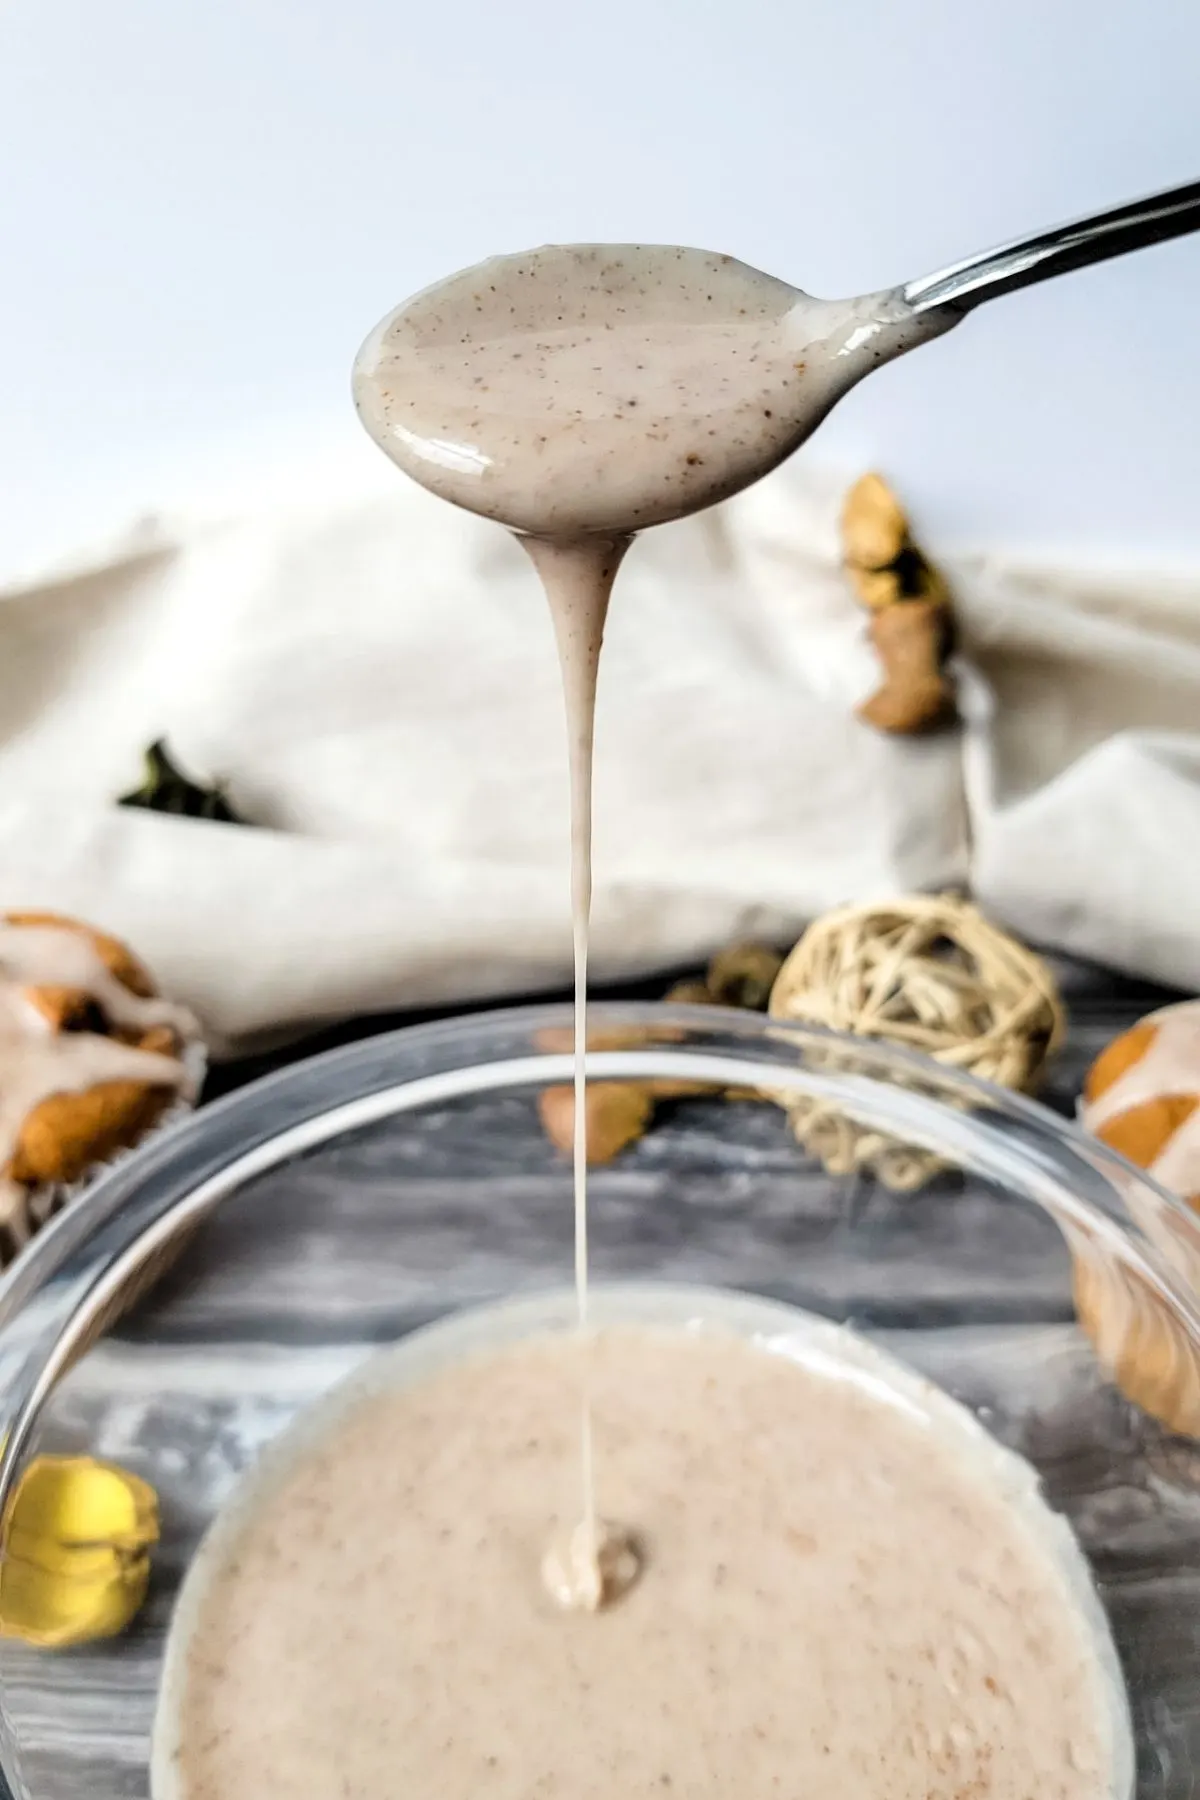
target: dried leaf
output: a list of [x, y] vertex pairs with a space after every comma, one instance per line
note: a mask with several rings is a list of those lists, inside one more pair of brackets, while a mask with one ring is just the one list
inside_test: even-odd
[[190, 779], [172, 761], [164, 741], [158, 740], [145, 752], [145, 777], [140, 788], [118, 798], [118, 806], [235, 825], [244, 823], [234, 812], [219, 787], [204, 787]]
[[739, 943], [716, 953], [709, 966], [706, 986], [715, 1003], [755, 1011], [766, 1011], [772, 987], [782, 965], [783, 957], [774, 948], [754, 943]]

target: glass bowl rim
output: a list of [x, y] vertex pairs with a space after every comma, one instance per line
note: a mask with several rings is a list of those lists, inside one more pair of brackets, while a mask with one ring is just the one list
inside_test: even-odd
[[[571, 1052], [537, 1047], [540, 1034], [570, 1029], [574, 1014], [569, 1003], [500, 1008], [382, 1032], [302, 1060], [248, 1084], [165, 1129], [111, 1167], [41, 1231], [0, 1282], [0, 1356], [11, 1375], [0, 1398], [0, 1515], [29, 1456], [38, 1415], [61, 1375], [91, 1341], [75, 1323], [93, 1318], [104, 1301], [194, 1214], [198, 1219], [253, 1175], [343, 1133], [431, 1102], [570, 1080]], [[644, 1032], [641, 1046], [588, 1050], [588, 1073], [601, 1078], [653, 1076], [665, 1062], [670, 1076], [838, 1096], [856, 1118], [871, 1114], [943, 1149], [956, 1138], [972, 1166], [1041, 1206], [1065, 1227], [1061, 1208], [1068, 1205], [1161, 1295], [1200, 1346], [1200, 1292], [1180, 1277], [1128, 1209], [1132, 1193], [1200, 1265], [1200, 1222], [1186, 1204], [1075, 1124], [1029, 1098], [891, 1044], [757, 1013], [678, 1004], [595, 1002], [589, 1008], [589, 1029]], [[0, 1746], [0, 1800], [17, 1800], [6, 1751]], [[805, 1068], [796, 1053], [809, 1053], [817, 1067]]]
[[[0, 1349], [29, 1300], [53, 1285], [74, 1252], [123, 1215], [126, 1205], [149, 1184], [178, 1176], [177, 1166], [201, 1142], [218, 1139], [210, 1165], [227, 1152], [234, 1163], [277, 1143], [279, 1152], [242, 1171], [242, 1180], [296, 1152], [292, 1139], [300, 1129], [307, 1147], [436, 1099], [569, 1081], [573, 1065], [569, 1050], [537, 1049], [515, 1057], [504, 1042], [516, 1031], [529, 1037], [571, 1029], [575, 1013], [568, 1001], [490, 1009], [388, 1030], [308, 1057], [256, 1079], [173, 1123], [97, 1175], [71, 1204], [53, 1217], [0, 1278]], [[702, 1032], [720, 1040], [721, 1057], [774, 1056], [775, 1066], [757, 1071], [780, 1091], [831, 1092], [869, 1111], [876, 1089], [886, 1102], [873, 1110], [906, 1115], [892, 1123], [945, 1147], [947, 1135], [997, 1144], [1000, 1160], [1014, 1160], [1027, 1175], [1048, 1156], [1070, 1166], [1064, 1172], [1091, 1179], [1091, 1193], [1077, 1198], [1080, 1210], [1115, 1227], [1123, 1240], [1139, 1242], [1126, 1202], [1110, 1196], [1135, 1192], [1170, 1220], [1172, 1230], [1200, 1256], [1200, 1219], [1185, 1201], [1079, 1125], [1030, 1097], [888, 1042], [740, 1009], [658, 1002], [591, 1002], [588, 1013], [589, 1031], [620, 1027], [662, 1032], [639, 1046], [588, 1049], [589, 1079], [653, 1077], [655, 1059], [701, 1079], [707, 1070], [692, 1041]], [[431, 1078], [413, 1065], [423, 1053], [432, 1057], [470, 1044], [470, 1060], [452, 1056], [436, 1073], [454, 1072], [458, 1079], [407, 1104], [388, 1104]], [[778, 1052], [801, 1049], [859, 1064], [855, 1071], [801, 1069]], [[353, 1100], [330, 1100], [327, 1085], [341, 1075], [355, 1081]], [[263, 1129], [260, 1117], [275, 1104], [291, 1115]], [[1024, 1129], [1024, 1137], [1001, 1141], [995, 1120]], [[964, 1111], [956, 1114], [936, 1089], [961, 1098]], [[505, 1079], [468, 1080], [488, 1067]], [[171, 1216], [191, 1193], [159, 1208]], [[191, 1172], [195, 1185], [207, 1183], [207, 1169]], [[249, 1125], [236, 1151], [231, 1142]]]

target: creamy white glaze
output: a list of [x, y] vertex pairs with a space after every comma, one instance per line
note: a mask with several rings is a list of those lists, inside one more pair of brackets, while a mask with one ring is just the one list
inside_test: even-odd
[[593, 1353], [600, 1497], [606, 1516], [639, 1519], [646, 1565], [620, 1604], [595, 1616], [559, 1611], [544, 1593], [538, 1565], [545, 1542], [573, 1518], [576, 1445], [569, 1415], [575, 1375], [565, 1296], [463, 1314], [386, 1352], [272, 1446], [193, 1562], [172, 1630], [154, 1749], [155, 1800], [297, 1800], [344, 1785], [360, 1800], [429, 1794], [448, 1800], [569, 1792], [573, 1800], [647, 1800], [662, 1793], [757, 1800], [779, 1793], [853, 1793], [861, 1800], [1107, 1800], [1132, 1793], [1132, 1738], [1115, 1652], [1085, 1564], [1068, 1528], [1043, 1502], [1035, 1473], [944, 1394], [852, 1333], [784, 1307], [704, 1290], [597, 1291]]
[[[574, 976], [574, 1117], [572, 1146], [575, 1272], [578, 1329], [584, 1339], [589, 1329], [589, 1258], [588, 1253], [586, 1075], [588, 953], [592, 887], [592, 805], [595, 704], [601, 649], [612, 585], [630, 540], [597, 538], [578, 543], [539, 538], [522, 539], [547, 592], [558, 648], [566, 714], [571, 814], [571, 899]], [[580, 1557], [592, 1567], [580, 1590], [606, 1593], [597, 1534], [593, 1445], [586, 1359], [581, 1368], [582, 1389], [580, 1413], [581, 1486]]]

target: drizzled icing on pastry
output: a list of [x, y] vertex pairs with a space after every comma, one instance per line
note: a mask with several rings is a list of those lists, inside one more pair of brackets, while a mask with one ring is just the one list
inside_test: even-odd
[[[1082, 1110], [1082, 1121], [1088, 1130], [1107, 1140], [1113, 1121], [1168, 1096], [1195, 1102], [1189, 1111], [1180, 1107], [1180, 1118], [1146, 1166], [1152, 1177], [1194, 1204], [1200, 1204], [1200, 1000], [1174, 1004], [1150, 1014], [1137, 1029], [1148, 1037], [1144, 1051], [1108, 1086], [1096, 1094], [1089, 1094]], [[1123, 1151], [1128, 1147], [1119, 1140], [1114, 1140]]]
[[[40, 1104], [55, 1095], [80, 1094], [105, 1083], [126, 1082], [173, 1089], [191, 1099], [193, 1085], [181, 1055], [144, 1049], [125, 1039], [139, 1038], [155, 1028], [168, 1027], [178, 1048], [197, 1036], [197, 1025], [186, 1009], [163, 999], [139, 996], [113, 974], [88, 934], [69, 925], [26, 925], [0, 919], [0, 1229], [19, 1244], [28, 1234], [27, 1189], [12, 1177], [12, 1168], [26, 1121]], [[55, 990], [81, 996], [93, 1006], [108, 1031], [57, 1028], [52, 1001]]]

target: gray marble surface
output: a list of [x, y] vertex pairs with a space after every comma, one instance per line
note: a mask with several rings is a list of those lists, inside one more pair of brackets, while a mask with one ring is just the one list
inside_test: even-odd
[[[199, 1535], [240, 1471], [301, 1405], [351, 1370], [374, 1347], [456, 1305], [570, 1278], [570, 1173], [542, 1139], [528, 1095], [468, 1101], [398, 1119], [341, 1139], [256, 1179], [212, 1217], [164, 1285], [69, 1375], [47, 1413], [42, 1448], [87, 1450], [143, 1472], [161, 1493], [164, 1533], [149, 1604], [126, 1639], [75, 1653], [45, 1656], [7, 1643], [0, 1654], [4, 1710], [33, 1800], [144, 1800], [147, 1744], [161, 1647], [176, 1585]], [[774, 1107], [695, 1100], [680, 1104], [648, 1138], [594, 1181], [595, 1265], [598, 1276], [697, 1280], [760, 1290], [855, 1322], [978, 1409], [996, 1433], [1039, 1464], [1051, 1499], [1073, 1520], [1110, 1612], [1139, 1718], [1141, 1800], [1184, 1800], [1200, 1767], [1200, 1451], [1166, 1437], [1109, 1389], [1073, 1322], [1067, 1254], [1054, 1226], [1031, 1205], [953, 1174], [916, 1196], [893, 1196], [866, 1180], [834, 1181], [801, 1157]], [[1047, 1098], [1069, 1110], [1084, 1066], [1104, 1040], [1159, 999], [1153, 991], [1064, 964], [1075, 1025]]]

